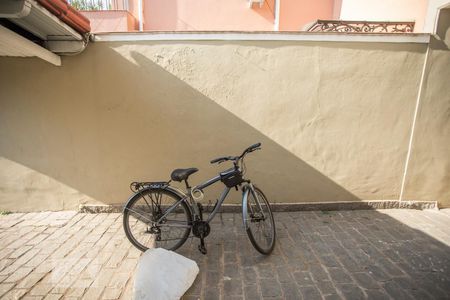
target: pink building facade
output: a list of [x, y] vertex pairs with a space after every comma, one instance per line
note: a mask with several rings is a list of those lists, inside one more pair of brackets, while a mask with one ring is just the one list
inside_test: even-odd
[[324, 20], [381, 21], [406, 22], [415, 22], [414, 32], [427, 32], [425, 28], [426, 18], [433, 15], [432, 9], [437, 9], [431, 5], [429, 0], [367, 0], [363, 1], [359, 0], [229, 0], [225, 1], [211, 0], [124, 0], [112, 2], [108, 11], [85, 11], [84, 13], [91, 21], [93, 32], [160, 31], [301, 31], [307, 29], [309, 25], [319, 19]]

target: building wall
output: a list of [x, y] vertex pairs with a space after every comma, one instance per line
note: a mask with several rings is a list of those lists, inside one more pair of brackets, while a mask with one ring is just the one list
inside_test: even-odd
[[441, 199], [450, 207], [450, 164], [449, 160], [450, 146], [450, 86], [449, 82], [450, 76], [450, 8], [440, 11], [436, 38], [433, 37], [430, 47], [424, 87], [420, 101], [416, 122], [416, 128], [411, 152], [410, 169], [405, 186], [405, 196], [409, 199], [430, 199], [437, 198]]
[[450, 7], [450, 1], [448, 0], [429, 0], [428, 3], [427, 7], [425, 20], [424, 25], [424, 32], [434, 33], [435, 26], [437, 21], [436, 18], [438, 14], [438, 13], [441, 8]]
[[[143, 14], [144, 30], [177, 31], [213, 30], [262, 31], [272, 31], [275, 27], [275, 0], [266, 0], [262, 8], [255, 4], [249, 9], [247, 0], [231, 0], [227, 1], [205, 0], [143, 0]], [[318, 19], [334, 19], [380, 21], [416, 21], [415, 32], [432, 32], [435, 18], [438, 9], [449, 0], [399, 0], [395, 1], [387, 0], [376, 1], [372, 0], [365, 1], [353, 0], [280, 0], [279, 30], [286, 31], [301, 31], [309, 24]], [[123, 27], [118, 20], [113, 20], [113, 11], [85, 12], [93, 24], [93, 32], [106, 32], [123, 31]], [[136, 23], [139, 17], [138, 8], [138, 0], [129, 0], [129, 11]], [[138, 24], [128, 27], [129, 32], [135, 30]], [[120, 2], [116, 9], [124, 9]]]
[[229, 0], [225, 1], [209, 0], [143, 0], [144, 4], [144, 30], [190, 31], [201, 30], [247, 30], [270, 31], [274, 29], [274, 0], [265, 1], [261, 9], [258, 4], [254, 4], [250, 9], [246, 0]]
[[138, 25], [137, 21], [131, 13], [127, 11], [123, 10], [118, 10], [114, 11], [113, 10], [109, 11], [82, 11], [82, 14], [88, 18], [89, 18], [92, 32], [120, 32], [135, 31], [138, 29]]
[[[270, 30], [274, 30], [275, 6], [275, 0], [266, 0], [262, 8], [257, 4], [253, 4], [251, 10], [248, 6], [248, 1], [244, 0], [235, 0], [220, 2], [212, 0], [189, 1], [173, 0], [144, 0], [144, 8], [145, 30]], [[336, 13], [335, 8], [335, 1], [340, 9], [340, 0], [322, 0], [318, 1], [302, 0], [280, 0], [279, 30], [286, 31], [298, 31], [302, 30], [304, 26], [318, 19], [332, 19]]]
[[414, 32], [423, 32], [426, 13], [427, 10], [428, 0], [367, 0], [363, 1], [359, 0], [342, 0], [340, 19], [343, 20], [354, 20], [377, 21], [416, 21]]
[[309, 24], [319, 19], [333, 19], [335, 0], [321, 0], [317, 1], [305, 0], [281, 0], [280, 5], [280, 22], [279, 30], [286, 31], [299, 31], [304, 30], [305, 25]]
[[[201, 171], [191, 176], [190, 184], [197, 184], [227, 167], [208, 164], [210, 160], [218, 156], [239, 154], [245, 147], [256, 142], [262, 142], [264, 150], [250, 154], [247, 161], [248, 176], [265, 191], [272, 202], [359, 201], [365, 199], [398, 199], [426, 46], [422, 44], [259, 41], [146, 41], [140, 42], [94, 42], [79, 56], [63, 57], [63, 67], [55, 67], [37, 59], [0, 58], [0, 190], [0, 210], [45, 210], [74, 209], [81, 203], [124, 203], [130, 193], [127, 185], [134, 180], [152, 181], [169, 179], [171, 170], [180, 167], [199, 167]], [[433, 180], [436, 172], [448, 174], [449, 157], [442, 152], [448, 140], [438, 128], [440, 124], [448, 124], [448, 109], [437, 115], [432, 110], [446, 107], [445, 101], [438, 100], [431, 109], [424, 101], [421, 119], [434, 119], [433, 131], [417, 135], [414, 151], [429, 152], [434, 148], [439, 154], [439, 163], [429, 165], [430, 158], [417, 153], [410, 167], [411, 174], [418, 173], [428, 181], [426, 185], [409, 184], [406, 199], [437, 199], [443, 206], [450, 206], [449, 185], [443, 180]], [[448, 97], [448, 90], [442, 88], [448, 78], [439, 75], [450, 63], [441, 59], [427, 90], [431, 98]], [[215, 200], [220, 189], [216, 187], [206, 193], [205, 203]], [[233, 192], [230, 200], [239, 202], [239, 193]], [[424, 131], [424, 121], [418, 124]]]

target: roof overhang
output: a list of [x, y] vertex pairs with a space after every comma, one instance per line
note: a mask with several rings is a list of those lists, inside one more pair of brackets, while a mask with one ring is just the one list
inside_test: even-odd
[[6, 18], [19, 26], [32, 33], [43, 40], [83, 40], [83, 37], [76, 31], [66, 24], [36, 1], [32, 0], [2, 0], [0, 3], [0, 18]]
[[72, 54], [80, 52], [86, 47], [87, 37], [85, 33], [89, 33], [89, 21], [83, 17], [64, 0], [0, 0], [0, 18], [6, 19], [25, 30], [31, 33], [42, 41], [39, 45], [31, 41], [10, 29], [3, 26], [0, 31], [0, 55], [7, 56], [37, 56], [56, 65], [60, 65], [62, 60], [54, 53], [61, 54]]
[[61, 58], [57, 55], [43, 47], [40, 46], [33, 42], [10, 30], [5, 27], [0, 25], [0, 56], [27, 57], [38, 57], [57, 66], [61, 66]]

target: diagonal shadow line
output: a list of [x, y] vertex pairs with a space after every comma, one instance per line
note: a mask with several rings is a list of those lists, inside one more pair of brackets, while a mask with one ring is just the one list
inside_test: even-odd
[[[258, 177], [263, 180], [265, 186], [269, 185], [273, 189], [294, 189], [297, 199], [290, 197], [290, 202], [309, 201], [350, 201], [359, 200], [356, 196], [343, 188], [296, 156], [255, 128], [231, 112], [217, 104], [209, 98], [145, 56], [138, 52], [132, 51], [131, 56], [140, 68], [151, 77], [155, 76], [159, 82], [151, 83], [160, 86], [171, 82], [176, 85], [176, 89], [181, 89], [183, 94], [188, 95], [182, 105], [192, 109], [192, 114], [185, 114], [181, 122], [196, 128], [197, 133], [201, 131], [207, 131], [203, 136], [208, 136], [215, 131], [220, 132], [221, 136], [216, 138], [218, 143], [222, 142], [227, 145], [233, 145], [234, 153], [237, 153], [252, 141], [251, 136], [253, 140], [263, 141], [264, 149], [258, 158], [253, 158], [251, 167]], [[277, 180], [278, 176], [287, 177], [288, 184], [284, 184]], [[168, 106], [176, 106], [181, 99], [173, 99], [173, 103], [167, 103]], [[287, 200], [277, 199], [276, 194], [272, 193], [272, 198], [282, 202]], [[220, 120], [220, 124], [215, 124], [214, 120]], [[204, 161], [198, 161], [197, 164], [204, 164]], [[168, 95], [167, 98], [170, 102], [172, 97]], [[220, 152], [220, 156], [228, 153]], [[204, 113], [197, 115], [196, 111]], [[197, 152], [193, 148], [192, 153]]]
[[[47, 67], [36, 61], [28, 62], [33, 68], [37, 65], [45, 70], [46, 78], [36, 78], [29, 74], [21, 74], [21, 81], [31, 83], [36, 92], [34, 98], [30, 99], [20, 91], [14, 91], [15, 99], [2, 99], [24, 105], [37, 113], [31, 118], [27, 118], [25, 112], [4, 110], [3, 115], [3, 138], [0, 144], [0, 154], [6, 158], [57, 180], [96, 200], [106, 204], [123, 203], [129, 195], [128, 184], [134, 180], [165, 180], [174, 168], [196, 166], [202, 171], [192, 176], [191, 183], [196, 184], [217, 174], [221, 169], [208, 164], [210, 159], [225, 155], [236, 155], [253, 142], [263, 142], [263, 151], [252, 153], [248, 159], [248, 176], [263, 189], [272, 202], [359, 201], [358, 197], [312, 167], [216, 103], [141, 54], [133, 52], [134, 64], [109, 47], [97, 47], [93, 46], [80, 56], [65, 59], [63, 67], [59, 69]], [[62, 88], [51, 90], [45, 89], [44, 82], [58, 82]], [[218, 186], [205, 195], [209, 198], [216, 196], [222, 187]], [[84, 86], [76, 93], [65, 93], [74, 86]], [[65, 73], [70, 71], [73, 80], [60, 79]], [[231, 200], [239, 204], [240, 198], [238, 193], [234, 193]], [[65, 207], [76, 207], [76, 203], [66, 203]], [[19, 133], [26, 138], [19, 137], [13, 133]], [[21, 119], [20, 125], [16, 120]]]

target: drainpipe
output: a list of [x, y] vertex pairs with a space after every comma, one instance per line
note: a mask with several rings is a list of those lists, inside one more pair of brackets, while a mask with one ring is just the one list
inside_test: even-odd
[[280, 8], [280, 1], [282, 0], [275, 0], [275, 12], [274, 27], [274, 31], [279, 31], [279, 24]]
[[143, 31], [143, 4], [142, 0], [138, 0], [138, 8], [139, 16], [138, 14], [139, 27], [139, 31]]

